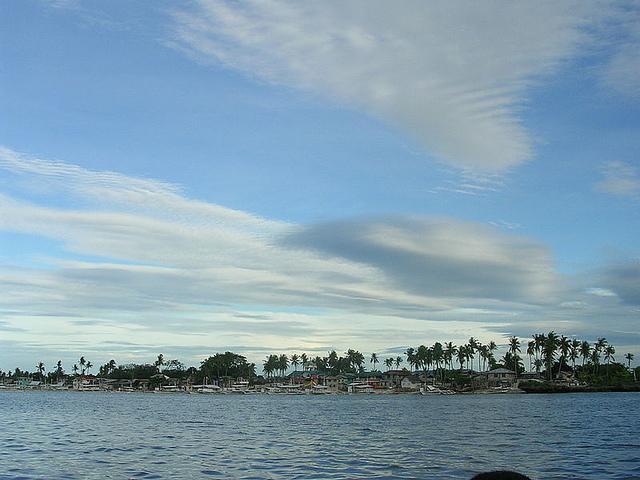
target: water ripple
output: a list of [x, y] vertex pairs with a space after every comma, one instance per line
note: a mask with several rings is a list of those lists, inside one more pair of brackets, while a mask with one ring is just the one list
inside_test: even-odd
[[639, 478], [640, 470], [640, 410], [638, 393], [572, 395], [470, 396], [440, 397], [399, 396], [245, 397], [129, 394], [79, 394], [71, 392], [0, 392], [0, 479], [96, 479], [255, 478], [374, 479], [411, 478], [465, 479], [480, 471], [509, 467], [539, 479]]

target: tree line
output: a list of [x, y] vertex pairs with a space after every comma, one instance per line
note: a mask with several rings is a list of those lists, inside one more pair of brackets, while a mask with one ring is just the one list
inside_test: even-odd
[[[463, 345], [456, 345], [452, 342], [436, 342], [430, 346], [422, 345], [407, 348], [403, 356], [397, 355], [384, 358], [374, 352], [369, 357], [370, 371], [378, 371], [378, 364], [384, 365], [387, 370], [398, 369], [406, 361], [411, 371], [433, 372], [444, 380], [445, 372], [457, 370], [480, 371], [501, 367], [513, 370], [518, 375], [525, 371], [522, 355], [528, 355], [529, 370], [542, 374], [547, 380], [551, 380], [567, 368], [575, 373], [578, 367], [584, 375], [600, 376], [604, 367], [605, 376], [609, 377], [611, 366], [615, 361], [616, 349], [603, 336], [592, 343], [551, 332], [534, 334], [528, 342], [512, 335], [504, 346], [505, 352], [501, 358], [495, 358], [499, 346], [493, 341], [484, 344], [472, 337]], [[187, 378], [196, 382], [242, 377], [250, 380], [257, 377], [256, 365], [247, 361], [245, 356], [228, 351], [210, 356], [201, 362], [200, 367], [187, 367], [177, 359], [166, 360], [161, 353], [154, 362], [146, 364], [131, 363], [119, 365], [113, 359], [99, 367], [98, 377], [114, 379], [149, 378], [161, 374], [176, 378]], [[326, 356], [302, 354], [269, 354], [262, 363], [262, 370], [267, 379], [285, 377], [290, 368], [297, 372], [299, 365], [304, 370], [312, 369], [321, 374], [334, 375], [365, 372], [365, 355], [354, 349], [348, 349], [343, 356], [332, 350]], [[18, 368], [11, 372], [0, 372], [0, 380], [25, 377], [52, 382], [58, 382], [68, 377], [61, 361], [57, 361], [52, 370], [45, 374], [46, 368], [43, 362], [36, 363], [34, 372], [22, 371]], [[73, 377], [89, 375], [95, 365], [83, 356], [72, 367]], [[627, 353], [623, 356], [629, 370], [634, 357], [633, 353]]]

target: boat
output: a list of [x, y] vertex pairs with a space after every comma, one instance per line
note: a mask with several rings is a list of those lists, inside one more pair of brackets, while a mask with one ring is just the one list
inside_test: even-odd
[[101, 390], [99, 386], [94, 384], [81, 384], [77, 389], [78, 391], [91, 392], [96, 392]]
[[322, 395], [331, 394], [331, 392], [328, 386], [324, 385], [313, 385], [312, 389], [311, 390], [311, 394], [316, 395]]
[[347, 385], [347, 390], [349, 394], [364, 393], [368, 394], [370, 393], [374, 393], [374, 387], [368, 383], [364, 382], [353, 382]]
[[426, 385], [423, 389], [420, 390], [420, 394], [423, 395], [453, 395], [456, 393], [448, 389], [440, 388], [430, 385]]
[[202, 385], [193, 385], [192, 388], [191, 392], [199, 393], [200, 394], [217, 394], [222, 393], [222, 388], [216, 385], [210, 385], [204, 384]]
[[253, 393], [249, 389], [249, 382], [245, 380], [240, 379], [235, 383], [234, 383], [228, 388], [224, 389], [223, 393], [228, 394], [248, 394]]

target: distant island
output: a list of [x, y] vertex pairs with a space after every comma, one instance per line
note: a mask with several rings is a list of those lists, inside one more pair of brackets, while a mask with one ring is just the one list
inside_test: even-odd
[[[202, 361], [199, 367], [187, 367], [177, 359], [166, 360], [160, 353], [153, 363], [135, 364], [118, 364], [114, 359], [100, 366], [96, 374], [91, 374], [94, 364], [83, 356], [68, 373], [60, 360], [48, 372], [43, 361], [35, 362], [35, 372], [18, 369], [7, 372], [0, 371], [0, 390], [41, 390], [181, 392], [219, 394], [234, 393], [243, 394], [260, 393], [271, 394], [408, 393], [428, 395], [434, 394], [477, 393], [549, 393], [615, 391], [640, 391], [640, 367], [630, 368], [635, 355], [627, 352], [623, 357], [626, 364], [615, 360], [616, 349], [603, 337], [592, 343], [566, 337], [552, 331], [547, 334], [534, 334], [526, 344], [515, 336], [509, 338], [504, 355], [498, 361], [494, 356], [499, 347], [492, 341], [484, 345], [472, 337], [463, 345], [436, 342], [431, 346], [410, 347], [401, 355], [382, 358], [374, 352], [368, 358], [371, 369], [365, 369], [366, 359], [361, 352], [350, 348], [342, 356], [333, 350], [326, 356], [310, 356], [306, 354], [274, 354], [267, 356], [262, 365], [262, 375], [257, 374], [256, 365], [248, 362], [245, 356], [231, 352], [217, 353]], [[523, 355], [528, 356], [528, 369], [524, 366]], [[379, 363], [387, 370], [377, 369]]]

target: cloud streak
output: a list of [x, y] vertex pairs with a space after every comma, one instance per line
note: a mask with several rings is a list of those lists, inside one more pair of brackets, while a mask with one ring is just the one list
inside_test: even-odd
[[626, 163], [618, 161], [612, 161], [604, 164], [601, 169], [604, 178], [596, 184], [596, 189], [602, 192], [624, 197], [640, 197], [640, 174], [636, 168]]
[[294, 2], [254, 1], [235, 3], [212, 0], [198, 0], [192, 8], [175, 11], [172, 44], [200, 61], [217, 63], [273, 83], [287, 85], [327, 97], [363, 110], [411, 134], [439, 159], [462, 169], [500, 172], [529, 160], [533, 153], [532, 140], [519, 118], [519, 110], [525, 102], [527, 89], [536, 81], [558, 69], [562, 62], [572, 57], [588, 40], [585, 28], [598, 13], [606, 15], [606, 3], [570, 2], [404, 2], [391, 6], [383, 1], [330, 2]]
[[[240, 343], [261, 352], [265, 345], [292, 346], [311, 351], [333, 345], [378, 348], [404, 344], [417, 336], [440, 336], [494, 338], [494, 331], [537, 326], [539, 318], [569, 322], [579, 332], [584, 319], [597, 325], [600, 311], [609, 319], [613, 311], [622, 327], [630, 322], [637, 304], [636, 269], [613, 269], [594, 277], [595, 281], [577, 288], [555, 271], [551, 252], [541, 243], [482, 224], [445, 218], [395, 216], [346, 220], [313, 225], [295, 225], [263, 218], [186, 197], [177, 186], [108, 172], [95, 172], [72, 165], [38, 159], [5, 148], [0, 150], [0, 167], [10, 179], [20, 178], [23, 185], [38, 182], [38, 201], [25, 201], [17, 195], [0, 194], [0, 232], [12, 232], [52, 241], [64, 251], [41, 249], [29, 264], [5, 265], [0, 272], [0, 326], [4, 340], [49, 348], [66, 343], [68, 349], [95, 348], [96, 342], [125, 340], [144, 345], [176, 345], [176, 349], [191, 353], [204, 342], [217, 349]], [[610, 290], [608, 296], [587, 293]]]

